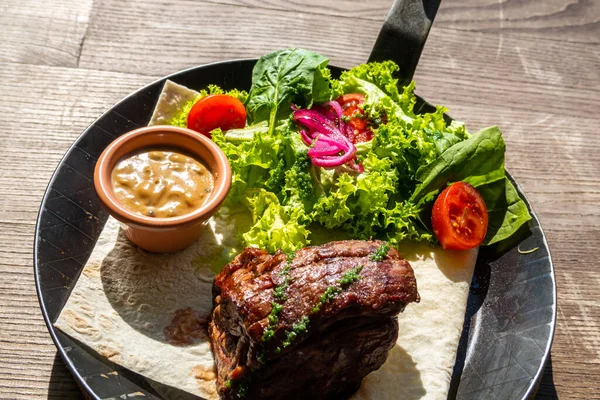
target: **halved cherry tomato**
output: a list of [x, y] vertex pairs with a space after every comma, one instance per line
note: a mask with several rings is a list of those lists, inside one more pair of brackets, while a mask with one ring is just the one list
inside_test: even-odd
[[207, 96], [202, 98], [192, 106], [187, 119], [187, 127], [205, 135], [210, 138], [210, 132], [216, 128], [220, 128], [225, 131], [231, 129], [244, 127], [246, 123], [246, 111], [243, 103], [232, 96], [221, 94]]
[[373, 132], [369, 129], [365, 129], [367, 130], [358, 131], [355, 135], [354, 139], [354, 143], [367, 142], [372, 140], [374, 136]]
[[357, 93], [354, 93], [350, 94], [345, 94], [339, 97], [335, 100], [342, 106], [343, 110], [349, 106], [355, 106], [359, 104], [361, 104], [365, 101], [365, 97], [363, 94]]
[[465, 182], [456, 182], [447, 188], [439, 195], [434, 204], [432, 214], [432, 224], [433, 230], [438, 240], [444, 249], [459, 250], [464, 250], [476, 247], [484, 240], [488, 225], [488, 215], [486, 205], [480, 193], [472, 186]]
[[342, 107], [344, 116], [349, 118], [348, 124], [352, 127], [354, 134], [354, 138], [353, 142], [356, 143], [369, 141], [373, 139], [373, 133], [368, 126], [368, 122], [364, 115], [364, 111], [358, 106], [365, 102], [365, 96], [358, 93], [353, 93], [351, 94], [346, 94], [341, 96], [336, 100]]

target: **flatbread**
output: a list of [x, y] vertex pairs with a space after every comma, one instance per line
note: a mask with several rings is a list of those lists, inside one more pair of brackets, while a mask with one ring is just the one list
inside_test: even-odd
[[230, 209], [223, 208], [209, 222], [198, 241], [183, 251], [166, 254], [146, 253], [130, 243], [120, 228], [119, 223], [111, 217], [99, 237], [97, 243], [55, 325], [59, 329], [111, 361], [160, 383], [208, 399], [217, 399], [214, 362], [205, 328], [212, 308], [212, 282], [216, 271], [229, 261], [226, 257], [239, 251], [235, 246], [238, 231], [249, 228], [250, 217], [247, 213], [232, 214]]
[[173, 81], [167, 80], [164, 85], [152, 116], [148, 125], [167, 125], [179, 111], [182, 105], [197, 98], [200, 94], [196, 91], [190, 89], [184, 86], [177, 84]]
[[[177, 314], [189, 309], [194, 313], [182, 323], [189, 325], [208, 317], [212, 306], [212, 281], [215, 274], [231, 255], [240, 249], [236, 233], [245, 231], [250, 223], [250, 216], [241, 211], [223, 208], [209, 223], [198, 242], [183, 251], [167, 254], [151, 254], [138, 249], [127, 240], [116, 221], [110, 217], [93, 251], [55, 325], [59, 329], [111, 361], [162, 384], [208, 399], [218, 399], [216, 392], [214, 362], [207, 335], [202, 332], [185, 345], [175, 345], [165, 334], [165, 329], [172, 327]], [[420, 304], [411, 304], [399, 317], [400, 335], [386, 363], [378, 370], [367, 376], [354, 399], [446, 399], [464, 317], [469, 287], [477, 252], [448, 252], [423, 245], [400, 248], [402, 256], [408, 259], [414, 269], [421, 300]], [[165, 389], [160, 385], [153, 385], [158, 391], [166, 394], [179, 392]], [[181, 398], [181, 394], [167, 398]]]
[[459, 341], [463, 327], [467, 300], [472, 277], [478, 253], [476, 249], [461, 252], [432, 248], [426, 245], [401, 245], [400, 254], [409, 261], [414, 270], [421, 301], [417, 304], [410, 304], [403, 313], [399, 315], [399, 336], [385, 364], [378, 370], [367, 376], [353, 399], [404, 400], [429, 399], [446, 400], [448, 393]]
[[190, 309], [201, 319], [207, 319], [212, 307], [211, 288], [214, 273], [201, 265], [196, 269], [193, 263], [198, 245], [167, 257], [141, 252], [125, 238], [116, 221], [111, 218], [99, 238], [100, 245], [96, 247], [59, 317], [54, 326], [80, 341], [111, 361], [156, 381], [212, 399], [218, 399], [214, 380], [216, 376], [209, 342], [205, 333], [201, 333], [186, 346], [173, 346], [165, 336], [164, 331], [172, 322], [177, 311]]
[[[187, 393], [209, 399], [217, 399], [214, 363], [207, 336], [198, 329], [209, 316], [212, 306], [212, 281], [215, 274], [242, 249], [238, 235], [251, 227], [251, 217], [245, 210], [223, 207], [209, 222], [198, 241], [183, 251], [167, 254], [152, 254], [139, 250], [126, 239], [116, 220], [110, 217], [97, 243], [55, 325], [59, 329], [115, 363], [147, 377], [155, 388], [168, 399], [187, 399]], [[463, 324], [470, 284], [477, 256], [477, 250], [462, 252], [445, 251], [425, 245], [407, 245], [398, 250], [414, 268], [421, 300], [420, 304], [410, 304], [399, 317], [399, 337], [386, 362], [380, 369], [367, 376], [353, 399], [446, 399]], [[149, 125], [167, 124], [184, 104], [196, 98], [199, 93], [167, 80]], [[320, 233], [326, 241], [345, 239], [344, 235], [328, 231]], [[315, 231], [315, 242], [320, 242]]]

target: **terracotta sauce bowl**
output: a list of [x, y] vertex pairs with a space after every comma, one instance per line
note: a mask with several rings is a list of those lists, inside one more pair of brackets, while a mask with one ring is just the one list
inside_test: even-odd
[[[110, 215], [122, 223], [127, 237], [140, 248], [153, 252], [171, 252], [183, 249], [197, 240], [208, 219], [216, 212], [227, 196], [231, 185], [231, 169], [225, 155], [217, 145], [206, 137], [194, 131], [185, 128], [170, 126], [151, 126], [137, 129], [123, 135], [111, 143], [101, 155], [96, 164], [94, 175], [94, 183], [97, 194]], [[156, 218], [135, 213], [126, 209], [120, 204], [113, 191], [111, 176], [113, 170], [118, 161], [131, 153], [147, 148], [160, 148], [177, 148], [203, 162], [214, 178], [214, 187], [209, 198], [201, 207], [183, 215], [167, 218]]]

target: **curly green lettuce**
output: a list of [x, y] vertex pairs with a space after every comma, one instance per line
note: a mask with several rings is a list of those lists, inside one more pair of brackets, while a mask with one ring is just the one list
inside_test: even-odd
[[302, 208], [295, 208], [291, 210], [286, 210], [280, 203], [276, 195], [263, 189], [251, 189], [245, 195], [245, 200], [251, 213], [254, 224], [249, 231], [242, 235], [246, 246], [263, 248], [272, 253], [278, 250], [289, 253], [299, 249], [298, 243], [307, 243], [309, 232], [305, 225], [301, 221], [304, 217]]
[[[493, 244], [508, 238], [531, 218], [524, 203], [506, 176], [504, 169], [504, 143], [498, 129], [493, 127], [471, 135], [462, 123], [450, 120], [445, 116], [446, 108], [429, 106], [419, 101], [414, 93], [414, 81], [402, 88], [395, 77], [398, 67], [391, 61], [360, 65], [342, 73], [339, 79], [332, 79], [326, 58], [316, 53], [299, 49], [286, 49], [263, 56], [254, 68], [251, 92], [231, 92], [246, 104], [251, 125], [225, 132], [218, 129], [212, 132], [213, 139], [228, 157], [233, 172], [233, 185], [227, 200], [231, 204], [245, 204], [252, 216], [252, 227], [242, 234], [244, 245], [264, 248], [271, 252], [281, 249], [289, 253], [305, 246], [312, 240], [312, 230], [335, 230], [345, 237], [384, 239], [394, 245], [405, 240], [435, 242], [429, 223], [431, 208], [436, 196], [446, 185], [459, 180], [467, 181], [479, 189], [489, 209], [490, 225], [484, 244]], [[357, 145], [358, 160], [364, 167], [362, 174], [346, 167], [322, 168], [313, 166], [307, 154], [307, 147], [301, 140], [298, 129], [292, 121], [292, 104], [308, 107], [334, 98], [345, 93], [360, 93], [365, 94], [364, 113], [373, 122], [374, 140]], [[221, 92], [218, 87], [210, 87], [200, 95]], [[181, 110], [183, 116], [191, 107], [186, 104]]]

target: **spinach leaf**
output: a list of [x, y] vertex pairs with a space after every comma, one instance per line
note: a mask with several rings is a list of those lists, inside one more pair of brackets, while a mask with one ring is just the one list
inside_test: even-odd
[[521, 199], [512, 183], [506, 177], [504, 180], [498, 181], [488, 185], [484, 185], [477, 188], [486, 201], [489, 219], [487, 234], [483, 244], [490, 245], [507, 239], [512, 235], [525, 223], [531, 219], [525, 202]]
[[418, 203], [433, 192], [437, 192], [448, 183], [463, 180], [476, 187], [485, 184], [505, 179], [504, 164], [505, 145], [498, 127], [490, 127], [482, 130], [468, 139], [451, 146], [434, 161], [418, 169], [416, 175], [417, 179], [420, 183], [415, 190], [411, 197], [411, 201]]
[[[422, 223], [430, 213], [431, 206], [437, 194], [449, 183], [463, 180], [469, 183], [478, 189], [485, 201], [488, 209], [489, 219], [488, 232], [483, 244], [487, 245], [495, 243], [507, 238], [517, 231], [519, 227], [531, 218], [526, 206], [514, 187], [506, 177], [504, 166], [505, 143], [502, 138], [500, 130], [496, 127], [491, 127], [482, 130], [467, 140], [452, 145], [433, 162], [418, 169], [416, 179], [420, 182], [410, 199], [422, 208], [421, 219]], [[428, 222], [423, 224], [428, 227]]]
[[448, 133], [444, 132], [437, 131], [432, 135], [435, 140], [434, 144], [438, 155], [440, 155], [446, 151], [449, 148], [455, 144], [459, 143], [461, 140], [461, 138], [453, 134]]
[[330, 80], [330, 74], [327, 68], [328, 59], [321, 55], [311, 51], [300, 49], [284, 49], [266, 55], [260, 58], [253, 70], [251, 87], [246, 104], [249, 122], [253, 123], [268, 121], [270, 134], [275, 128], [277, 121], [285, 118], [291, 114], [291, 105], [293, 101], [302, 102], [304, 107], [310, 107], [315, 102], [328, 101], [331, 95]]

